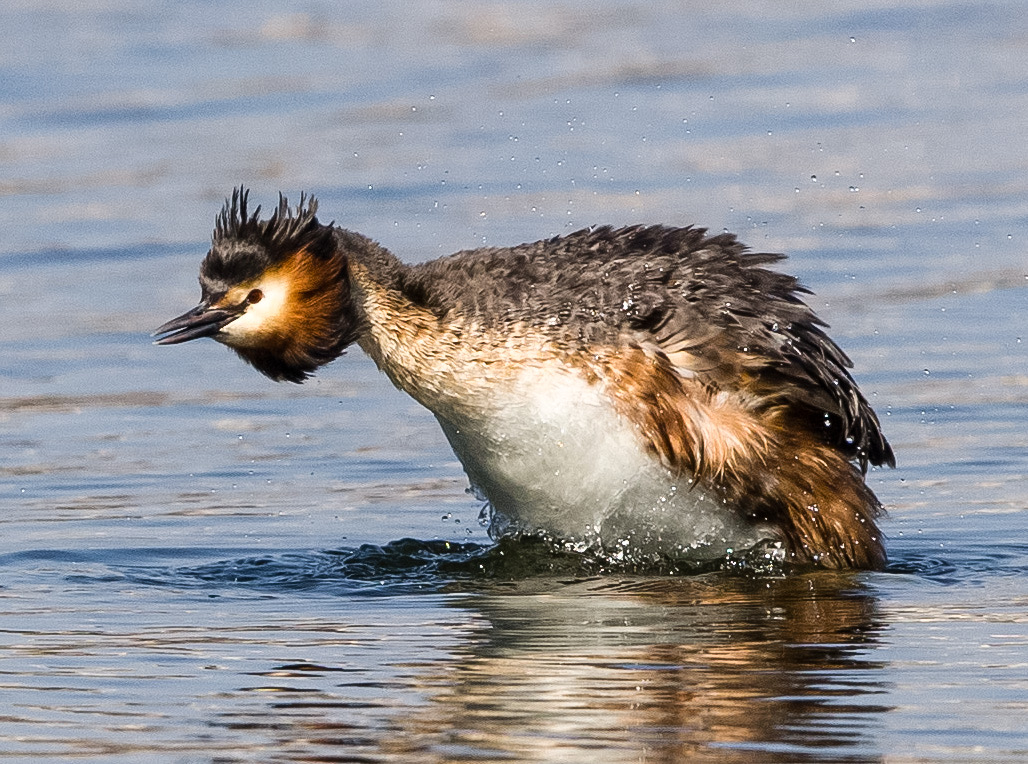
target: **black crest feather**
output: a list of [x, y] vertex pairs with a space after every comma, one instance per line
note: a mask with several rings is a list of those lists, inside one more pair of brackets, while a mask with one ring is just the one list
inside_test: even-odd
[[261, 206], [257, 206], [251, 214], [248, 210], [249, 189], [241, 186], [233, 190], [231, 199], [226, 199], [224, 206], [217, 216], [213, 240], [231, 239], [257, 241], [262, 243], [284, 245], [294, 240], [303, 240], [319, 225], [316, 215], [318, 207], [317, 199], [302, 192], [298, 206], [291, 208], [286, 197], [280, 193], [278, 207], [267, 221], [260, 221]]
[[273, 265], [301, 249], [306, 249], [315, 256], [328, 257], [334, 248], [331, 225], [322, 225], [317, 218], [318, 203], [315, 197], [302, 194], [296, 208], [290, 206], [287, 198], [280, 193], [277, 208], [267, 220], [260, 220], [261, 206], [249, 210], [249, 190], [241, 186], [234, 190], [216, 217], [211, 249], [202, 266], [201, 277], [214, 289], [257, 276]]

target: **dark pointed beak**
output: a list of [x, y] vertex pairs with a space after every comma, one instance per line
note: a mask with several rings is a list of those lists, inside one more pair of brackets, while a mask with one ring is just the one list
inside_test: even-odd
[[200, 305], [160, 326], [151, 336], [156, 337], [154, 344], [161, 345], [167, 345], [176, 344], [199, 338], [212, 336], [241, 315], [241, 310], [235, 309], [214, 308], [202, 303]]

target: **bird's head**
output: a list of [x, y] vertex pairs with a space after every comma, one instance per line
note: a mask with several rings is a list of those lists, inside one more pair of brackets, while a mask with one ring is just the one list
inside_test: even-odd
[[359, 329], [352, 305], [347, 273], [347, 258], [337, 236], [345, 233], [317, 221], [317, 200], [303, 196], [294, 210], [281, 195], [277, 210], [266, 220], [260, 220], [260, 206], [251, 213], [247, 211], [248, 191], [239, 187], [217, 217], [211, 247], [200, 267], [201, 300], [198, 306], [156, 329], [157, 345], [171, 345], [202, 337], [210, 337], [230, 347], [260, 372], [277, 381], [301, 382], [318, 368], [339, 356], [356, 338]]

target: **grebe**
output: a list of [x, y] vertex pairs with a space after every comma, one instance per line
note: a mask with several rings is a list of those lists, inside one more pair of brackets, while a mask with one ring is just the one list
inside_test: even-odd
[[559, 543], [626, 559], [673, 558], [705, 564], [760, 549], [788, 562], [834, 568], [880, 568], [887, 558], [875, 520], [883, 509], [864, 479], [868, 465], [896, 464], [878, 419], [847, 370], [852, 364], [799, 295], [809, 293], [794, 278], [765, 268], [784, 256], [751, 252], [731, 234], [708, 235], [702, 228], [647, 226], [593, 228], [516, 247], [467, 250], [420, 265], [408, 265], [365, 236], [318, 221], [316, 199], [303, 197], [294, 209], [283, 196], [268, 220], [248, 211], [248, 191], [239, 187], [217, 217], [211, 247], [200, 267], [201, 304], [155, 330], [156, 344], [169, 345], [207, 336], [221, 342], [270, 379], [300, 383], [355, 342], [395, 384], [434, 413], [477, 493], [490, 504], [492, 535], [541, 535]]

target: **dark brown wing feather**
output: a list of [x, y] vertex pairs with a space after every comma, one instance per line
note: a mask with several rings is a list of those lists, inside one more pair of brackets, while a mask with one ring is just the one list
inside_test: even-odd
[[[671, 359], [683, 358], [693, 365], [684, 367], [721, 389], [744, 388], [765, 401], [767, 406], [789, 406], [798, 424], [805, 424], [815, 436], [859, 462], [863, 471], [869, 463], [894, 465], [894, 455], [882, 433], [878, 419], [848, 371], [852, 361], [823, 331], [824, 324], [800, 298], [808, 292], [792, 277], [763, 267], [783, 259], [780, 255], [748, 252], [729, 234], [705, 240], [683, 260], [674, 280], [682, 285], [668, 290], [668, 300], [655, 311], [656, 324], [650, 330], [655, 342]], [[667, 238], [677, 239], [676, 230], [659, 229]]]

